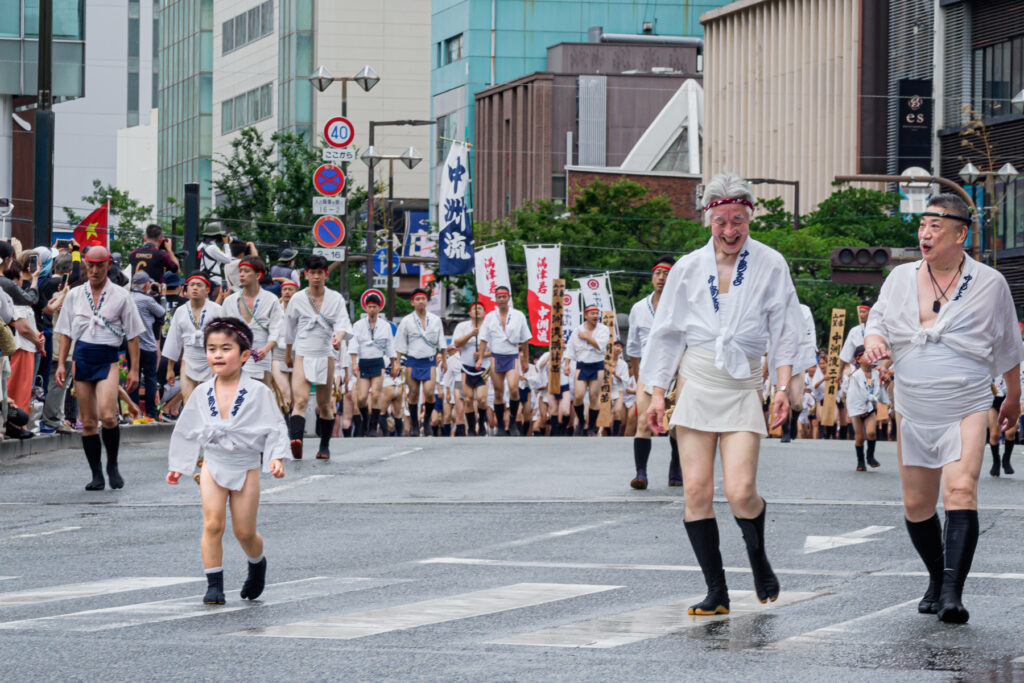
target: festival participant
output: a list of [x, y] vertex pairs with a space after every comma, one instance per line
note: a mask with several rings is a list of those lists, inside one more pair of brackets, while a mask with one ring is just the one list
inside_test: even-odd
[[[892, 357], [898, 425], [897, 439], [907, 530], [929, 572], [929, 587], [917, 610], [923, 613], [936, 613], [942, 622], [965, 623], [970, 616], [962, 601], [962, 591], [971, 566], [979, 535], [977, 488], [982, 462], [988, 411], [992, 403], [991, 378], [1002, 375], [1008, 390], [999, 412], [999, 427], [1006, 430], [1020, 415], [1020, 368], [1022, 349], [1014, 305], [1006, 279], [998, 271], [967, 256], [963, 248], [972, 219], [965, 203], [954, 194], [932, 195], [917, 230], [923, 260], [897, 266], [887, 277], [866, 326], [865, 357], [870, 364]], [[946, 517], [945, 538], [935, 508], [941, 490]]]
[[[467, 431], [470, 436], [483, 436], [486, 432], [486, 404], [488, 369], [490, 365], [490, 355], [481, 359], [481, 364], [477, 366], [477, 354], [479, 350], [479, 341], [480, 327], [485, 315], [485, 307], [478, 300], [469, 306], [469, 320], [460, 322], [453, 331], [452, 337], [454, 346], [459, 349], [462, 369], [462, 396], [467, 424]], [[479, 422], [479, 434], [476, 427]]]
[[[376, 435], [379, 424], [384, 435], [388, 433], [386, 421], [382, 421], [381, 415], [386, 412], [386, 405], [382, 403], [382, 378], [387, 371], [393, 378], [400, 374], [391, 325], [378, 317], [384, 300], [377, 292], [369, 292], [362, 297], [362, 305], [368, 316], [354, 322], [349, 351], [353, 375], [357, 379], [355, 408], [360, 412], [364, 436]], [[371, 391], [373, 407], [369, 408]]]
[[313, 255], [307, 260], [305, 274], [309, 286], [293, 295], [288, 305], [285, 322], [286, 364], [292, 368], [292, 409], [289, 424], [290, 443], [293, 459], [301, 459], [309, 394], [313, 385], [324, 389], [316, 392], [318, 430], [320, 441], [316, 459], [330, 459], [329, 445], [335, 418], [335, 406], [331, 390], [335, 375], [335, 354], [344, 340], [351, 336], [351, 326], [345, 300], [340, 294], [325, 287], [328, 266], [327, 259], [318, 255]]
[[[518, 412], [520, 370], [518, 366], [519, 352], [527, 348], [532, 334], [524, 314], [510, 307], [510, 289], [501, 284], [494, 291], [496, 308], [486, 315], [481, 325], [479, 334], [481, 359], [476, 364], [477, 369], [483, 368], [482, 357], [489, 352], [493, 360], [491, 380], [495, 393], [494, 402], [498, 424], [498, 436], [520, 436], [520, 430], [515, 418]], [[510, 413], [510, 431], [504, 427], [505, 394], [506, 386], [508, 391], [508, 405]]]
[[871, 307], [866, 305], [858, 305], [857, 310], [859, 324], [850, 329], [845, 340], [840, 353], [840, 375], [848, 365], [855, 365], [855, 351], [857, 347], [864, 346], [866, 323], [870, 315]]
[[864, 443], [867, 439], [866, 464], [874, 468], [881, 466], [874, 456], [876, 441], [876, 412], [878, 403], [888, 404], [889, 400], [878, 371], [866, 360], [863, 347], [856, 347], [854, 354], [854, 360], [859, 366], [850, 376], [848, 393], [846, 401], [854, 428], [855, 438], [855, 450], [857, 457], [857, 471], [866, 471]]
[[[584, 324], [573, 330], [566, 345], [563, 363], [567, 370], [571, 361], [576, 361], [574, 401], [573, 405], [577, 420], [575, 436], [584, 435], [584, 424], [586, 436], [596, 435], [596, 422], [599, 412], [597, 408], [600, 389], [604, 374], [604, 355], [611, 333], [607, 326], [599, 322], [601, 313], [597, 305], [587, 305], [584, 311]], [[589, 412], [585, 423], [584, 419], [584, 397], [589, 392]]]
[[748, 184], [735, 173], [713, 175], [702, 198], [712, 237], [704, 247], [684, 256], [671, 270], [664, 289], [665, 299], [657, 310], [640, 369], [640, 381], [653, 391], [647, 418], [653, 431], [659, 432], [665, 415], [665, 396], [683, 353], [676, 407], [669, 423], [677, 432], [683, 466], [685, 527], [707, 583], [707, 598], [689, 608], [689, 615], [728, 614], [729, 601], [713, 505], [715, 447], [722, 456], [723, 490], [745, 541], [759, 601], [776, 600], [781, 588], [766, 556], [764, 526], [767, 505], [756, 489], [759, 442], [767, 433], [759, 395], [762, 386], [761, 355], [769, 348], [768, 367], [777, 388], [771, 403], [773, 428], [788, 418], [790, 403], [787, 390], [793, 364], [799, 357], [804, 325], [787, 263], [782, 255], [748, 236], [754, 200]]
[[208, 278], [201, 273], [192, 273], [186, 280], [186, 291], [189, 304], [180, 306], [175, 310], [161, 354], [167, 359], [166, 383], [170, 386], [174, 387], [176, 363], [181, 359], [181, 390], [183, 404], [187, 402], [192, 392], [197, 385], [212, 378], [212, 372], [208, 363], [204, 345], [204, 327], [213, 319], [222, 315], [222, 307], [207, 298], [212, 285]]
[[455, 436], [466, 436], [466, 418], [462, 396], [462, 384], [463, 370], [460, 352], [453, 343], [447, 346], [447, 367], [439, 383], [443, 390], [443, 422]]
[[407, 369], [408, 409], [411, 422], [410, 435], [420, 436], [419, 403], [422, 390], [424, 409], [424, 435], [430, 436], [431, 416], [435, 407], [435, 382], [437, 378], [436, 368], [439, 357], [443, 372], [447, 367], [446, 355], [440, 352], [444, 350], [443, 327], [440, 317], [426, 311], [429, 294], [427, 290], [418, 288], [413, 291], [411, 299], [414, 311], [403, 318], [398, 327], [395, 344], [396, 349], [402, 356]]
[[625, 391], [629, 378], [629, 368], [622, 356], [625, 345], [618, 339], [613, 345], [613, 359], [615, 363], [611, 386], [611, 393], [613, 424], [611, 436], [622, 436], [622, 428], [626, 420]]
[[[408, 373], [407, 369], [400, 367], [398, 376], [393, 377], [389, 374], [385, 374], [382, 384], [382, 418], [386, 421], [389, 406], [394, 426], [394, 436], [400, 437], [405, 435], [405, 425], [404, 418], [406, 411], [405, 395], [406, 379], [403, 373]], [[385, 429], [385, 434], [390, 434], [389, 430]]]
[[224, 315], [241, 318], [253, 332], [253, 346], [248, 360], [243, 366], [243, 372], [275, 390], [275, 394], [281, 391], [276, 385], [272, 372], [272, 353], [276, 347], [283, 323], [284, 311], [277, 297], [261, 288], [260, 282], [266, 271], [265, 263], [257, 256], [246, 256], [237, 263], [237, 274], [241, 289], [225, 298], [222, 308]]
[[106, 484], [101, 465], [101, 441], [107, 455], [106, 472], [111, 488], [120, 490], [125, 484], [118, 467], [120, 433], [117, 415], [117, 404], [119, 384], [119, 351], [122, 343], [126, 341], [130, 364], [125, 388], [131, 392], [137, 387], [139, 376], [139, 336], [143, 330], [143, 323], [128, 291], [113, 284], [108, 278], [111, 261], [109, 252], [103, 246], [93, 246], [84, 257], [88, 282], [68, 292], [53, 332], [61, 336], [55, 380], [63, 388], [67, 380], [66, 364], [71, 342], [75, 344], [73, 356], [74, 387], [82, 428], [82, 445], [92, 473], [92, 481], [84, 487], [90, 491], [103, 490]]
[[804, 391], [807, 381], [804, 370], [816, 364], [817, 356], [816, 330], [812, 311], [808, 306], [800, 303], [800, 309], [804, 323], [803, 334], [801, 341], [801, 356], [792, 374], [788, 388], [791, 408], [790, 419], [783, 426], [780, 443], [788, 443], [798, 437], [798, 431], [799, 417], [803, 409]]
[[282, 394], [282, 405], [289, 408], [291, 404], [291, 370], [286, 361], [286, 343], [284, 339], [284, 318], [291, 298], [300, 288], [298, 282], [291, 280], [286, 280], [280, 284], [281, 294], [279, 302], [282, 308], [282, 323], [279, 327], [279, 332], [275, 340], [275, 345], [272, 351], [272, 372], [275, 382]]
[[[1004, 430], [1000, 429], [998, 419], [999, 411], [1006, 396], [1006, 384], [1002, 375], [992, 378], [993, 403], [988, 412], [988, 440], [993, 459], [990, 476], [999, 477], [1001, 468], [1008, 476], [1014, 474], [1010, 459], [1016, 437], [1017, 423], [1012, 423]], [[1004, 439], [1005, 447], [1005, 453], [1000, 460], [999, 447], [1000, 436]]]
[[193, 473], [198, 457], [203, 463], [199, 479], [203, 512], [202, 555], [208, 587], [203, 604], [225, 604], [222, 541], [226, 519], [226, 506], [230, 504], [233, 531], [248, 559], [248, 575], [240, 593], [240, 598], [254, 600], [263, 593], [267, 569], [263, 539], [256, 531], [260, 487], [259, 474], [260, 468], [278, 478], [284, 477], [283, 459], [289, 457], [287, 432], [281, 420], [273, 392], [254, 377], [241, 371], [253, 345], [252, 331], [239, 318], [226, 317], [210, 320], [204, 332], [207, 361], [215, 376], [196, 387], [195, 398], [187, 401], [172, 433], [169, 447], [167, 484], [177, 485], [181, 476]]
[[519, 359], [519, 365], [522, 369], [519, 385], [519, 414], [514, 414], [510, 417], [518, 423], [520, 433], [524, 436], [530, 436], [535, 410], [536, 391], [539, 387], [546, 386], [546, 377], [542, 377], [535, 363], [531, 362], [528, 350], [524, 348], [520, 350]]
[[[651, 281], [653, 292], [633, 305], [629, 315], [629, 332], [627, 338], [626, 352], [629, 357], [631, 375], [637, 380], [636, 393], [636, 433], [633, 440], [634, 461], [636, 473], [630, 484], [633, 489], [646, 489], [648, 484], [647, 467], [652, 445], [651, 434], [646, 416], [650, 403], [651, 392], [639, 381], [639, 368], [646, 349], [647, 343], [668, 274], [677, 259], [666, 255], [657, 259], [652, 268]], [[668, 485], [677, 487], [682, 485], [682, 474], [676, 437], [670, 432], [670, 460]]]

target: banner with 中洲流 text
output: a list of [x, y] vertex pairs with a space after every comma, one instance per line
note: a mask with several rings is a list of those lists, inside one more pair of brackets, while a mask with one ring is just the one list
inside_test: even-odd
[[533, 336], [529, 343], [540, 346], [550, 346], [552, 299], [552, 282], [558, 276], [560, 264], [560, 246], [524, 246], [528, 282], [527, 305]]

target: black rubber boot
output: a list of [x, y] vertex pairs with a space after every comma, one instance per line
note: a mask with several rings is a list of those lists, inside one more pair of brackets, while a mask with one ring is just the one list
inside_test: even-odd
[[866, 471], [865, 458], [864, 453], [864, 449], [863, 445], [855, 445], [855, 450], [857, 458], [857, 464], [856, 471], [861, 472]]
[[642, 490], [646, 489], [648, 484], [646, 472], [647, 464], [651, 449], [652, 442], [650, 438], [643, 438], [637, 437], [633, 439], [634, 461], [636, 472], [635, 478], [630, 482], [630, 486], [635, 489]]
[[876, 444], [876, 440], [867, 440], [867, 452], [866, 461], [869, 466], [873, 468], [880, 467], [880, 463], [876, 460], [874, 455]]
[[319, 428], [320, 438], [320, 443], [315, 458], [325, 460], [330, 459], [330, 450], [329, 445], [332, 435], [334, 420], [333, 418], [327, 419], [317, 418], [317, 424]]
[[[376, 421], [371, 422], [369, 410], [368, 408], [360, 408], [359, 412], [362, 424], [365, 425], [362, 436], [367, 438], [376, 426]], [[318, 423], [318, 431], [317, 436], [322, 436], [319, 432], [319, 421]]]
[[408, 408], [410, 416], [410, 430], [409, 435], [415, 437], [420, 436], [419, 403], [409, 403]]
[[938, 606], [938, 620], [948, 623], [964, 624], [969, 620], [969, 613], [962, 603], [962, 595], [964, 584], [970, 570], [979, 535], [979, 524], [977, 510], [952, 510], [946, 512], [945, 539], [945, 557], [943, 579]]
[[677, 441], [675, 437], [670, 435], [669, 438], [671, 452], [668, 479], [668, 483], [669, 487], [683, 487], [683, 476], [681, 468], [680, 456]]
[[1000, 468], [1001, 464], [998, 444], [989, 444], [991, 453], [992, 453], [993, 463], [990, 472], [990, 476], [995, 477], [1000, 477]]
[[712, 518], [683, 523], [706, 582], [708, 592], [704, 600], [688, 608], [687, 613], [691, 615], [729, 614], [729, 597], [719, 545], [719, 534], [716, 519]]
[[561, 426], [560, 435], [564, 437], [571, 436], [573, 435], [572, 431], [570, 427], [571, 416], [567, 415], [561, 418]]
[[248, 562], [248, 576], [242, 587], [240, 593], [240, 597], [244, 599], [254, 600], [260, 596], [264, 591], [267, 567], [267, 559], [264, 557], [257, 563]]
[[496, 432], [496, 436], [509, 436], [509, 432], [506, 427], [505, 422], [505, 404], [500, 402], [496, 402], [494, 408], [497, 423]]
[[476, 423], [476, 414], [472, 411], [468, 411], [466, 415], [467, 430], [468, 436], [477, 436]]
[[790, 431], [791, 437], [794, 441], [799, 438], [799, 415], [801, 411], [801, 408], [791, 411], [790, 422]]
[[85, 486], [85, 490], [90, 491], [104, 490], [106, 483], [103, 475], [101, 458], [102, 452], [102, 446], [99, 434], [93, 435], [82, 435], [82, 442], [83, 448], [92, 473], [92, 481]]
[[108, 480], [112, 489], [121, 489], [124, 485], [124, 481], [119, 472], [118, 467], [119, 443], [120, 430], [118, 425], [111, 429], [101, 427], [101, 437], [106, 451], [107, 459], [107, 474]]
[[596, 423], [599, 415], [600, 410], [588, 409], [588, 418], [586, 434], [589, 436], [596, 435], [597, 431]]
[[792, 439], [791, 429], [791, 425], [788, 419], [783, 422], [780, 440], [780, 443], [790, 443]]
[[487, 434], [488, 423], [487, 418], [487, 412], [485, 408], [483, 409], [478, 409], [477, 421], [478, 427], [477, 436], [486, 436]]
[[[380, 426], [381, 418], [380, 410], [373, 409], [370, 413], [369, 429], [367, 430], [368, 436], [373, 437], [378, 436], [378, 430]], [[386, 429], [382, 432], [386, 435]]]
[[224, 582], [223, 570], [217, 572], [207, 573], [206, 576], [208, 583], [208, 588], [203, 600], [204, 604], [211, 605], [225, 605]]
[[387, 423], [387, 418], [386, 414], [378, 414], [378, 423], [381, 435], [385, 437], [389, 435], [389, 429]]
[[925, 594], [918, 606], [918, 611], [923, 614], [937, 614], [939, 597], [943, 580], [944, 558], [942, 540], [942, 528], [939, 518], [937, 514], [922, 522], [913, 522], [905, 520], [906, 527], [912, 543], [927, 568], [929, 575], [929, 584]]
[[424, 435], [428, 436], [432, 434], [432, 421], [431, 419], [434, 412], [435, 406], [433, 401], [425, 401], [424, 406], [424, 415], [423, 419]]
[[755, 589], [758, 598], [761, 603], [772, 602], [776, 601], [780, 592], [780, 584], [772, 569], [765, 552], [764, 533], [764, 527], [766, 512], [766, 503], [762, 500], [764, 506], [761, 513], [753, 519], [734, 518], [740, 528], [746, 545], [748, 557], [752, 570]]
[[573, 436], [583, 436], [585, 431], [584, 407], [582, 403], [578, 405], [573, 404], [573, 409], [576, 416], [576, 424], [573, 432]]
[[526, 432], [521, 432], [517, 421], [519, 404], [520, 404], [519, 399], [510, 399], [509, 403], [510, 429], [510, 436], [521, 436]]
[[1002, 460], [1002, 468], [1006, 475], [1011, 475], [1015, 473], [1011, 465], [1011, 454], [1015, 445], [1013, 440], [1007, 439], [1004, 444], [1004, 454]]
[[404, 435], [404, 419], [399, 417], [394, 417], [395, 432], [395, 436], [400, 437]]

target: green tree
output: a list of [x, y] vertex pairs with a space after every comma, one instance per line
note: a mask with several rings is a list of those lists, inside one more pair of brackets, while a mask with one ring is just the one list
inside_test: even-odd
[[[86, 205], [96, 208], [109, 201], [109, 224], [113, 226], [108, 229], [110, 250], [125, 255], [143, 243], [145, 227], [152, 219], [154, 206], [146, 205], [131, 197], [129, 193], [109, 184], [105, 185], [99, 179], [93, 179], [93, 193], [80, 198]], [[63, 207], [70, 229], [74, 229], [85, 217], [79, 215], [70, 207]]]

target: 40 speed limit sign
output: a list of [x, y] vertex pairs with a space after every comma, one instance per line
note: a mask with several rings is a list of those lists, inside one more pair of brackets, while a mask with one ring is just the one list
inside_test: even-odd
[[344, 148], [351, 144], [354, 139], [354, 128], [352, 123], [345, 117], [337, 116], [328, 120], [323, 130], [324, 139], [331, 146], [337, 148]]

